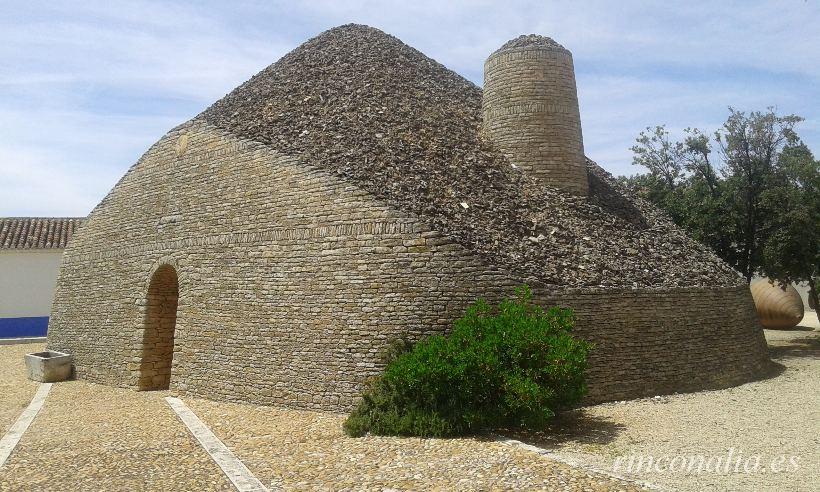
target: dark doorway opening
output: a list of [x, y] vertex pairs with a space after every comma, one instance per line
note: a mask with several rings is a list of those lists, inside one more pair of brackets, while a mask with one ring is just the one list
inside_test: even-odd
[[146, 299], [146, 309], [144, 321], [144, 331], [140, 367], [139, 390], [160, 390], [169, 389], [174, 348], [174, 336], [177, 313], [179, 290], [177, 271], [169, 265], [163, 265], [155, 271], [150, 281]]

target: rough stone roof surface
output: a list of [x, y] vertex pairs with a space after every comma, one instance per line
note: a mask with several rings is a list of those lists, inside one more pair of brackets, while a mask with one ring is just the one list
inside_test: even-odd
[[76, 217], [64, 218], [18, 217], [12, 217], [4, 218], [0, 217], [0, 249], [64, 249], [75, 232], [85, 219]]
[[480, 135], [482, 89], [392, 36], [363, 25], [345, 25], [327, 31], [299, 46], [212, 105], [196, 118], [246, 138], [260, 142], [359, 185], [377, 197], [417, 217], [492, 263], [544, 284], [566, 287], [618, 287], [735, 286], [741, 282], [740, 276], [705, 247], [691, 239], [658, 210], [624, 191], [609, 174], [590, 161], [590, 196], [586, 200], [549, 187], [518, 171]]
[[549, 37], [533, 34], [521, 35], [503, 44], [497, 51], [501, 51], [509, 49], [519, 48], [531, 46], [535, 46], [555, 49], [566, 50], [566, 48]]

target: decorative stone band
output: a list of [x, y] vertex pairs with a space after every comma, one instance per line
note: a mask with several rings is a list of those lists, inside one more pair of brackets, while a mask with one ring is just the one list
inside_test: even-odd
[[524, 47], [511, 48], [497, 51], [490, 55], [485, 62], [484, 67], [486, 72], [490, 72], [500, 65], [504, 65], [512, 61], [529, 60], [563, 59], [568, 60], [572, 58], [571, 54], [566, 48], [550, 47], [539, 47], [536, 48]]
[[561, 113], [569, 115], [573, 115], [577, 112], [575, 108], [566, 104], [533, 102], [531, 103], [525, 103], [511, 104], [507, 106], [495, 107], [489, 107], [484, 110], [484, 114], [485, 118], [492, 118], [500, 116], [524, 114], [543, 113]]
[[189, 237], [166, 241], [155, 242], [127, 247], [81, 254], [75, 254], [67, 253], [67, 257], [72, 261], [92, 261], [102, 259], [130, 256], [135, 254], [166, 250], [179, 250], [184, 248], [233, 244], [257, 244], [289, 240], [298, 241], [320, 238], [337, 237], [352, 237], [372, 235], [409, 234], [422, 232], [424, 228], [416, 222], [376, 221], [378, 222], [346, 223], [313, 227], [293, 228], [274, 228], [263, 231], [236, 233], [229, 233], [195, 237]]

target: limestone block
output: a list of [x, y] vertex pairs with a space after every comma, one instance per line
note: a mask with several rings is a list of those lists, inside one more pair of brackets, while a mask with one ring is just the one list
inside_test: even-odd
[[27, 370], [28, 378], [32, 380], [47, 383], [58, 382], [67, 380], [71, 376], [72, 362], [72, 355], [60, 352], [45, 350], [47, 351], [25, 354], [25, 362]]

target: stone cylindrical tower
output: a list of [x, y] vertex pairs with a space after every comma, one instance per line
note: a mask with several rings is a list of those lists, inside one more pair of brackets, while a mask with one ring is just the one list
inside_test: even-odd
[[484, 65], [483, 130], [499, 149], [519, 168], [544, 182], [578, 195], [588, 195], [588, 183], [572, 54], [551, 38], [529, 34], [511, 40], [489, 56]]

